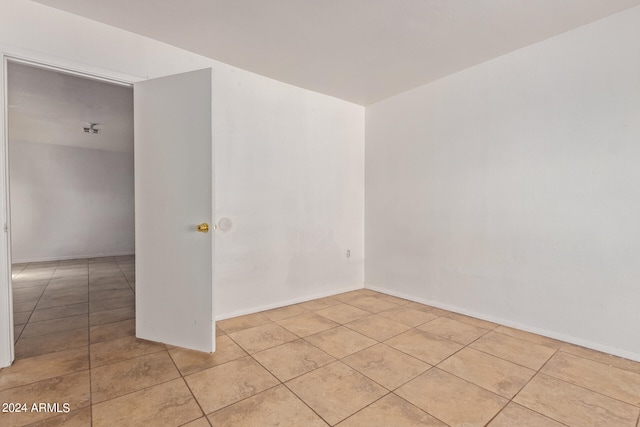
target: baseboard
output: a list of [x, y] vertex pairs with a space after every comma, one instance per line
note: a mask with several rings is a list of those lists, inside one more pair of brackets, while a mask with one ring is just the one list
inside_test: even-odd
[[342, 293], [360, 289], [363, 289], [364, 285], [357, 285], [318, 294], [314, 294], [298, 298], [282, 301], [275, 303], [235, 311], [230, 313], [226, 313], [215, 317], [217, 321], [244, 315], [257, 313], [263, 311], [300, 303], [335, 295]]
[[602, 344], [552, 331], [531, 326], [505, 319], [465, 309], [433, 300], [424, 299], [390, 290], [385, 288], [374, 286], [370, 286], [365, 284], [365, 288], [397, 297], [442, 309], [488, 321], [532, 333], [584, 347], [621, 357], [635, 361], [640, 362], [640, 354], [620, 349], [607, 346]]
[[128, 256], [135, 255], [136, 252], [128, 251], [126, 252], [108, 253], [96, 254], [92, 254], [72, 255], [68, 256], [48, 257], [35, 258], [21, 259], [16, 259], [12, 258], [12, 264], [30, 263], [39, 262], [57, 261], [77, 259], [97, 258], [106, 257]]

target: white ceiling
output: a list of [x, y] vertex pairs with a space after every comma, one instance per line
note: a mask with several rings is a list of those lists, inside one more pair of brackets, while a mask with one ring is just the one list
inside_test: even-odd
[[[76, 76], [10, 62], [8, 66], [8, 117], [9, 139], [13, 142], [27, 141], [114, 151], [133, 152], [133, 92], [131, 88], [88, 79]], [[99, 123], [100, 134], [85, 134], [82, 127], [89, 123]]]
[[41, 3], [162, 41], [253, 72], [308, 89], [366, 105], [615, 13], [640, 4], [640, 0], [181, 0], [34, 0]]

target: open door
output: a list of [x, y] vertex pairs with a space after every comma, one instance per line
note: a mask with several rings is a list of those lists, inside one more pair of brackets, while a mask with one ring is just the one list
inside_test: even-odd
[[213, 202], [212, 169], [212, 79], [211, 68], [187, 73], [149, 80], [134, 84], [135, 170], [136, 308], [136, 335], [141, 338], [207, 352], [215, 351], [212, 269], [213, 262], [212, 228], [206, 233], [203, 226], [198, 232], [197, 225], [211, 223]]

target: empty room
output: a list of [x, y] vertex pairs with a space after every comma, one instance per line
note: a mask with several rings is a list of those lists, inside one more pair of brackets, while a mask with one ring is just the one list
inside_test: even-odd
[[90, 326], [96, 336], [103, 330], [118, 326], [134, 330], [134, 258], [133, 95], [130, 87], [119, 86], [18, 63], [9, 63], [7, 79], [9, 144], [9, 171], [11, 248], [15, 354], [17, 360], [86, 345]]
[[[1, 92], [0, 211], [5, 227], [0, 254], [0, 425], [189, 426], [640, 426], [640, 200], [636, 186], [640, 153], [640, 0], [451, 1], [447, 0], [260, 1], [108, 2], [69, 0], [4, 0], [0, 15]], [[133, 128], [125, 148], [86, 147], [111, 135], [116, 123], [89, 118], [69, 120], [80, 135], [57, 136], [64, 102], [44, 99], [38, 89], [78, 101], [77, 117], [96, 111], [127, 112]], [[128, 91], [129, 109], [108, 107], [107, 94], [82, 101], [74, 79]], [[104, 221], [126, 211], [126, 238]], [[127, 186], [125, 204], [106, 189]], [[82, 211], [97, 215], [95, 230]], [[41, 112], [35, 121], [26, 112]]]

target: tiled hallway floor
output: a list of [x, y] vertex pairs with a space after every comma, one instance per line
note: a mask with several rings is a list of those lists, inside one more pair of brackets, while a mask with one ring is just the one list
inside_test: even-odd
[[217, 352], [212, 355], [135, 339], [133, 316], [134, 260], [124, 257], [14, 266], [14, 300], [17, 344], [15, 365], [0, 371], [0, 402], [27, 403], [69, 403], [72, 412], [62, 414], [47, 412], [0, 413], [0, 425], [131, 426], [303, 426], [501, 426], [585, 426], [640, 427], [640, 363], [634, 362], [365, 289], [218, 322]]

